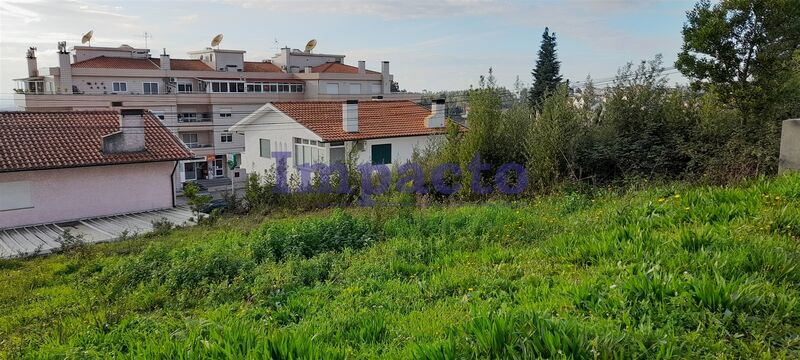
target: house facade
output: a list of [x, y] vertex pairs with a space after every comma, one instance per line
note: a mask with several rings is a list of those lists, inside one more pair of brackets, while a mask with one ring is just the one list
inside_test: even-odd
[[18, 79], [15, 100], [18, 109], [32, 111], [51, 111], [147, 108], [198, 156], [194, 159], [182, 162], [176, 174], [177, 187], [184, 181], [204, 179], [229, 178], [242, 159], [245, 143], [241, 135], [226, 130], [267, 102], [284, 101], [390, 98], [419, 98], [417, 94], [391, 93], [392, 76], [387, 61], [380, 63], [380, 71], [367, 70], [365, 61], [359, 61], [357, 66], [344, 64], [345, 55], [321, 54], [285, 48], [269, 60], [245, 61], [245, 51], [210, 48], [190, 52], [188, 58], [180, 59], [173, 58], [165, 52], [156, 58], [152, 56], [149, 49], [139, 49], [124, 45], [117, 47], [76, 46], [69, 50], [63, 42], [59, 44], [59, 66], [39, 69], [34, 48], [27, 52], [28, 77]]
[[279, 153], [287, 159], [287, 167], [295, 173], [316, 164], [330, 165], [345, 162], [348, 155], [354, 150], [357, 164], [401, 165], [411, 160], [415, 150], [421, 151], [441, 140], [445, 131], [444, 101], [436, 100], [430, 110], [411, 101], [367, 101], [349, 100], [345, 101], [293, 102], [276, 102], [268, 103], [230, 128], [229, 131], [243, 135], [245, 140], [245, 151], [242, 156], [242, 165], [249, 173], [262, 173], [276, 167]]
[[151, 113], [140, 110], [121, 111], [33, 112], [0, 112], [0, 125], [4, 130], [0, 135], [0, 187], [0, 229], [32, 225], [73, 221], [89, 218], [169, 208], [174, 206], [174, 173], [179, 162], [194, 158], [190, 150]]

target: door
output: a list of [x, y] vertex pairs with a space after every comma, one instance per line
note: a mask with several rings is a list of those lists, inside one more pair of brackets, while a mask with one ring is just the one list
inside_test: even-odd
[[225, 162], [223, 158], [218, 156], [214, 161], [213, 164], [214, 165], [213, 174], [215, 178], [222, 177], [224, 176], [224, 172]]

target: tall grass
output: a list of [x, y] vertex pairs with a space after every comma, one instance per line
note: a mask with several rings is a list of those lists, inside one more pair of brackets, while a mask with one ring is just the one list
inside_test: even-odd
[[735, 187], [644, 186], [635, 191], [597, 190], [590, 194], [566, 193], [514, 202], [494, 202], [454, 207], [328, 210], [306, 216], [286, 218], [222, 217], [218, 222], [39, 258], [0, 262], [0, 358], [297, 359], [364, 358], [468, 359], [485, 358], [785, 358], [800, 358], [800, 238], [795, 227], [800, 223], [800, 175], [762, 180]]

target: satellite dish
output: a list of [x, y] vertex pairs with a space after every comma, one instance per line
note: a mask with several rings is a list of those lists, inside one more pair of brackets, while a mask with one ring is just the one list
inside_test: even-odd
[[218, 47], [221, 42], [223, 38], [223, 34], [218, 34], [212, 39], [211, 44], [212, 47], [216, 46]]
[[314, 49], [317, 44], [317, 43], [316, 39], [311, 39], [307, 44], [305, 48], [305, 52], [308, 53], [309, 53]]
[[89, 46], [91, 46], [91, 40], [93, 36], [93, 30], [91, 30], [82, 36], [81, 43], [84, 44], [89, 43]]

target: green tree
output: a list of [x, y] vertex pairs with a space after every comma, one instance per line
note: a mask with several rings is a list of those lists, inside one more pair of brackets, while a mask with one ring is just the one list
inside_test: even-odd
[[[675, 66], [686, 76], [694, 80], [694, 87], [715, 91], [725, 103], [735, 106], [742, 111], [746, 119], [762, 119], [786, 115], [777, 113], [786, 106], [779, 104], [788, 97], [786, 93], [781, 93], [785, 80], [792, 75], [792, 56], [800, 47], [800, 1], [792, 0], [724, 0], [713, 4], [708, 0], [701, 0], [693, 9], [687, 12], [687, 22], [683, 28], [684, 44]], [[764, 116], [771, 112], [773, 116]]]
[[542, 36], [542, 40], [535, 67], [532, 72], [533, 78], [533, 82], [529, 94], [529, 103], [533, 109], [540, 110], [545, 97], [550, 93], [554, 92], [563, 79], [560, 73], [560, 63], [557, 59], [556, 48], [556, 33], [549, 33], [549, 28], [546, 28]]

